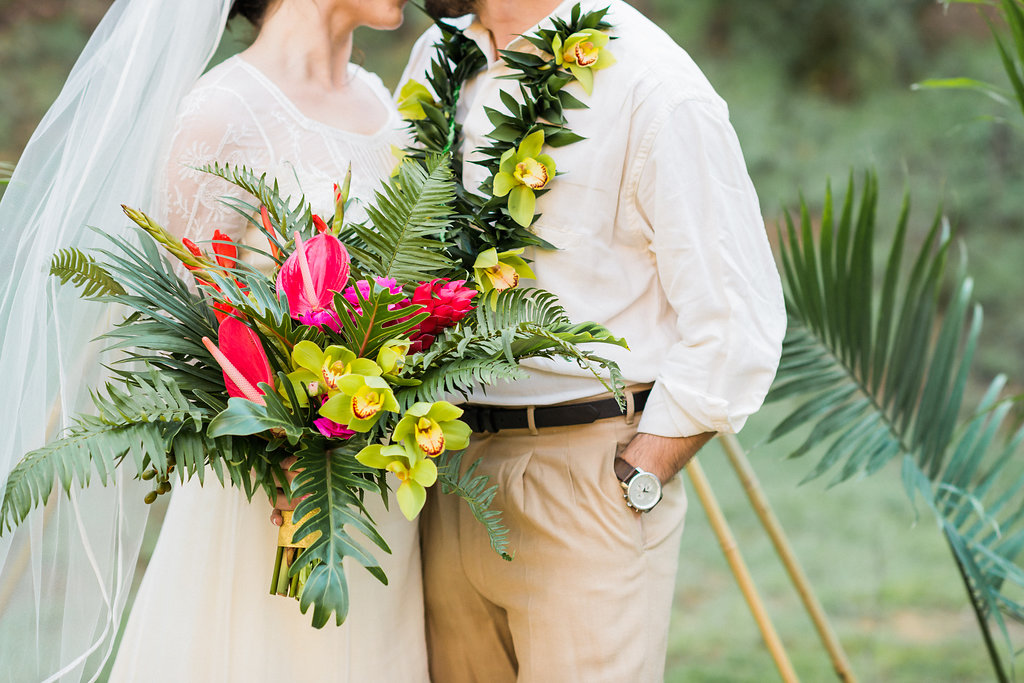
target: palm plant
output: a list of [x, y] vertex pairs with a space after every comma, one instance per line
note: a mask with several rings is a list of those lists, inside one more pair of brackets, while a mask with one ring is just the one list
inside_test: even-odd
[[852, 177], [838, 214], [831, 190], [827, 190], [819, 228], [804, 202], [798, 222], [786, 215], [781, 249], [789, 324], [778, 376], [767, 400], [797, 400], [798, 406], [771, 432], [770, 441], [808, 424], [811, 431], [791, 456], [802, 456], [813, 450], [825, 451], [805, 481], [834, 471], [833, 484], [879, 471], [896, 458], [907, 495], [933, 513], [959, 569], [996, 673], [1001, 682], [1013, 671], [1013, 651], [1006, 620], [1024, 621], [1024, 606], [1018, 600], [1024, 577], [1018, 558], [1024, 545], [1024, 448], [1024, 428], [1011, 429], [1008, 418], [1015, 399], [1001, 397], [1006, 378], [995, 378], [976, 407], [965, 407], [970, 365], [980, 336], [982, 311], [972, 300], [972, 283], [961, 257], [952, 279], [946, 275], [952, 243], [947, 224], [938, 215], [905, 278], [903, 266], [910, 201], [904, 201], [878, 289], [873, 262], [878, 187], [874, 175], [867, 175], [858, 203]]
[[1009, 29], [1009, 39], [1003, 38], [995, 25], [989, 20], [989, 26], [1000, 57], [1001, 62], [1011, 86], [1010, 92], [994, 84], [966, 77], [927, 79], [914, 87], [929, 89], [955, 89], [980, 91], [1005, 106], [1018, 106], [1024, 115], [1024, 0], [993, 0], [993, 2], [983, 2], [979, 0], [942, 0], [946, 6], [953, 2], [998, 6], [999, 14]]

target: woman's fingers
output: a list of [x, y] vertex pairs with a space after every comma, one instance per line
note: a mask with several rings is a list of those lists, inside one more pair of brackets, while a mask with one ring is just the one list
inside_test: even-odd
[[[289, 500], [283, 489], [278, 487], [275, 501], [275, 505], [270, 517], [271, 523], [277, 526], [282, 526], [283, 522], [282, 510], [294, 510], [297, 505], [305, 496]], [[280, 465], [284, 477], [290, 487], [298, 471], [291, 471], [290, 469], [297, 459], [295, 456], [290, 456], [281, 460]]]

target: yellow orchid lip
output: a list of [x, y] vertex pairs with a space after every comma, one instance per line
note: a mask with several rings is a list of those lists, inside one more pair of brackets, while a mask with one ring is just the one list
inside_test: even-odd
[[435, 421], [426, 417], [421, 417], [417, 422], [415, 428], [415, 439], [417, 444], [424, 453], [431, 457], [437, 456], [445, 450], [445, 443], [444, 434], [439, 424]]
[[566, 61], [574, 61], [578, 66], [586, 67], [595, 64], [598, 60], [600, 52], [590, 41], [580, 41], [575, 45], [571, 54], [565, 55]]
[[337, 389], [340, 379], [348, 372], [348, 368], [347, 364], [340, 360], [324, 365], [321, 373], [325, 384], [331, 390]]
[[393, 461], [386, 466], [385, 469], [395, 474], [398, 479], [403, 482], [407, 482], [410, 478], [411, 471], [398, 461]]
[[351, 406], [352, 412], [355, 417], [362, 420], [370, 419], [382, 409], [383, 401], [381, 393], [372, 391], [360, 392], [352, 396]]
[[543, 188], [549, 182], [549, 176], [546, 167], [534, 158], [527, 158], [517, 164], [513, 174], [516, 179], [524, 185], [534, 190]]
[[519, 282], [519, 275], [511, 265], [501, 262], [484, 270], [490, 280], [494, 288], [500, 291], [506, 289], [515, 288]]

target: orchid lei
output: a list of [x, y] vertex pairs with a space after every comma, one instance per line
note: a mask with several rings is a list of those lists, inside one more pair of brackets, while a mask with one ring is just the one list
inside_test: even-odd
[[[529, 271], [500, 260], [492, 264], [494, 254], [518, 256], [526, 246], [552, 247], [529, 229], [536, 220], [535, 201], [548, 190], [557, 173], [555, 158], [542, 152], [543, 147], [558, 148], [584, 139], [569, 128], [565, 111], [588, 107], [565, 87], [576, 81], [588, 96], [594, 88], [594, 72], [616, 63], [608, 47], [610, 24], [604, 20], [608, 8], [585, 13], [577, 3], [567, 19], [551, 18], [551, 26], [523, 37], [541, 53], [502, 50], [499, 55], [513, 73], [506, 78], [518, 81], [521, 101], [504, 91], [500, 93], [502, 109], [485, 109], [494, 129], [486, 135], [490, 143], [479, 150], [486, 158], [479, 163], [489, 172], [477, 195], [463, 186], [460, 172], [463, 140], [455, 114], [463, 84], [486, 65], [486, 59], [476, 43], [448, 23], [437, 21], [442, 36], [426, 78], [428, 86], [410, 79], [399, 92], [399, 108], [414, 132], [415, 142], [404, 154], [425, 164], [431, 156], [452, 154], [458, 189], [455, 204], [457, 219], [446, 239], [454, 245], [450, 252], [468, 270], [476, 270], [479, 289], [507, 288], [495, 283], [518, 281], [518, 275], [533, 276]], [[480, 279], [482, 269], [492, 267], [490, 279]], [[482, 255], [489, 265], [479, 262]]]

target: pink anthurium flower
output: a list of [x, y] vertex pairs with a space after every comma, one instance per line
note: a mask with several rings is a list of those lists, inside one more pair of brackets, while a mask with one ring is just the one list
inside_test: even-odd
[[243, 397], [260, 405], [265, 405], [264, 394], [257, 386], [261, 382], [273, 386], [273, 376], [266, 353], [257, 334], [243, 322], [233, 317], [226, 317], [220, 324], [218, 335], [218, 344], [214, 344], [208, 337], [203, 337], [202, 342], [214, 357], [223, 370], [225, 383], [228, 394], [232, 397]]
[[318, 234], [307, 242], [303, 242], [300, 235], [295, 232], [295, 250], [286, 260], [278, 273], [277, 290], [279, 296], [283, 293], [287, 295], [291, 318], [298, 319], [317, 311], [333, 310], [333, 294], [343, 289], [349, 278], [349, 256], [341, 242], [329, 233]]

